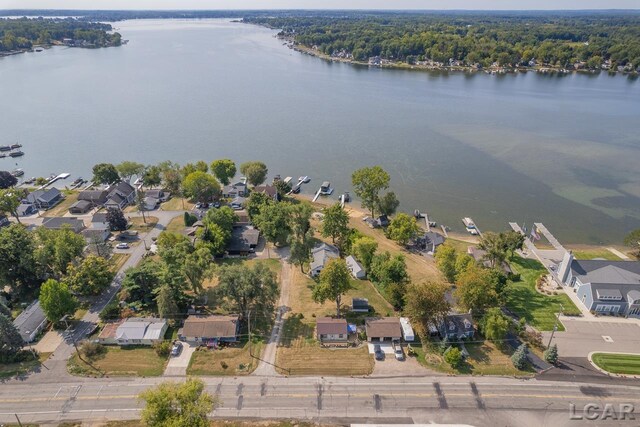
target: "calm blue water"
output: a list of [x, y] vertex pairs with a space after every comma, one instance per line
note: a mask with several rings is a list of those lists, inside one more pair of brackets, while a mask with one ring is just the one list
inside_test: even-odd
[[[471, 215], [482, 229], [506, 229], [508, 221], [545, 223], [564, 243], [617, 242], [631, 229], [640, 227], [640, 82], [622, 76], [596, 75], [546, 76], [532, 73], [502, 76], [433, 73], [373, 69], [330, 63], [289, 50], [266, 29], [242, 24], [208, 20], [204, 21], [129, 21], [115, 24], [130, 44], [117, 48], [91, 50], [58, 48], [0, 59], [0, 144], [21, 142], [27, 155], [16, 163], [31, 177], [67, 172], [89, 178], [92, 165], [99, 162], [119, 162], [127, 158], [149, 164], [168, 159], [179, 162], [228, 157], [240, 162], [257, 159], [267, 162], [271, 174], [312, 176], [309, 193], [324, 179], [333, 182], [336, 196], [348, 189], [352, 170], [365, 165], [381, 164], [392, 175], [392, 189], [399, 195], [404, 210], [422, 209], [439, 222], [461, 229], [460, 217]], [[0, 159], [0, 169], [15, 169], [15, 159]]]

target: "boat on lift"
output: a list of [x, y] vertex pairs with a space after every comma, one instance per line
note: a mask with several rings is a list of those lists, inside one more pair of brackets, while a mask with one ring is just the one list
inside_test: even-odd
[[15, 177], [19, 177], [24, 175], [24, 170], [19, 168], [17, 168], [11, 172], [11, 175]]
[[0, 151], [7, 151], [11, 150], [11, 146], [9, 145], [3, 145], [1, 146], [0, 147]]
[[22, 145], [18, 143], [14, 144], [9, 147], [12, 149], [18, 149], [22, 147]]
[[16, 150], [18, 151], [13, 151], [9, 153], [10, 156], [15, 158], [16, 157], [20, 157], [24, 155], [24, 154], [25, 153], [20, 150]]

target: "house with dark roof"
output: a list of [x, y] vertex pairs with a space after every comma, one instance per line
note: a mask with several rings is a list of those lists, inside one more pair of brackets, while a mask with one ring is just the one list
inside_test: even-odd
[[339, 258], [339, 251], [337, 247], [324, 243], [312, 249], [312, 260], [310, 264], [310, 269], [309, 273], [311, 277], [317, 277], [324, 268], [329, 260]]
[[396, 317], [379, 317], [375, 318], [369, 318], [365, 319], [365, 328], [368, 342], [399, 341], [402, 337], [402, 331], [400, 321], [400, 319]]
[[471, 314], [467, 313], [457, 314], [458, 313], [445, 316], [438, 326], [438, 331], [443, 340], [446, 336], [449, 340], [457, 341], [463, 339], [473, 338], [475, 331]]
[[26, 204], [30, 204], [35, 205], [36, 208], [41, 209], [49, 209], [53, 207], [62, 201], [64, 197], [60, 190], [52, 187], [52, 188], [45, 190], [36, 190], [27, 195], [25, 199], [22, 202]]
[[578, 298], [587, 309], [598, 314], [612, 314], [640, 318], [640, 262], [630, 261], [586, 260], [576, 260], [571, 252], [566, 252], [557, 270], [557, 277], [560, 282], [574, 291]]
[[316, 335], [321, 344], [344, 345], [348, 344], [348, 325], [346, 319], [337, 319], [326, 317], [318, 317], [316, 323]]
[[363, 312], [365, 313], [369, 312], [370, 306], [367, 298], [353, 298], [352, 301], [351, 311], [354, 312]]
[[252, 226], [241, 226], [239, 227], [234, 227], [232, 231], [231, 236], [227, 245], [226, 250], [229, 255], [247, 255], [254, 252], [259, 242], [260, 232]]
[[131, 204], [135, 201], [136, 193], [135, 188], [127, 182], [121, 181], [109, 187], [109, 193], [106, 201], [103, 206], [108, 207], [122, 209], [127, 206]]
[[434, 254], [437, 248], [441, 245], [445, 243], [445, 237], [441, 234], [431, 231], [425, 232], [422, 236], [417, 239], [417, 243], [420, 249], [427, 252], [427, 253]]
[[101, 206], [107, 201], [109, 193], [109, 189], [105, 189], [101, 190], [84, 190], [79, 193], [78, 198], [79, 201], [86, 201], [90, 203], [95, 207]]
[[252, 191], [255, 192], [264, 194], [268, 196], [274, 200], [277, 201], [279, 200], [278, 193], [276, 187], [272, 185], [261, 185], [254, 187]]
[[36, 213], [37, 213], [37, 209], [35, 205], [32, 204], [22, 203], [17, 207], [16, 211], [19, 217], [23, 217], [32, 215]]
[[217, 345], [218, 342], [236, 342], [239, 329], [239, 316], [235, 315], [189, 315], [185, 321], [183, 326], [178, 332], [179, 339], [183, 341], [199, 343], [209, 346]]
[[170, 199], [170, 193], [167, 192], [161, 189], [151, 189], [144, 191], [145, 198], [146, 197], [151, 197], [158, 200], [160, 203], [165, 202]]
[[58, 230], [65, 228], [69, 228], [76, 233], [79, 233], [86, 228], [85, 227], [84, 222], [80, 219], [76, 217], [51, 217], [45, 219], [42, 225], [45, 229]]
[[33, 342], [39, 333], [44, 329], [47, 324], [47, 320], [38, 300], [36, 300], [28, 306], [13, 322], [24, 342], [29, 343]]
[[68, 211], [72, 214], [84, 214], [88, 212], [93, 208], [93, 204], [91, 202], [84, 200], [78, 200], [69, 207]]

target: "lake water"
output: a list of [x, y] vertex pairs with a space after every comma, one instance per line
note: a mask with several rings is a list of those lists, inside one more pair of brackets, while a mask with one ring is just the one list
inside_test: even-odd
[[498, 76], [371, 69], [324, 61], [294, 52], [273, 37], [275, 31], [243, 24], [209, 20], [205, 21], [129, 21], [114, 24], [130, 43], [123, 47], [93, 50], [58, 48], [0, 59], [0, 145], [20, 141], [26, 154], [22, 159], [0, 159], [0, 169], [24, 168], [28, 177], [67, 172], [89, 178], [93, 164], [130, 159], [149, 164], [169, 159], [180, 163], [229, 157], [237, 161], [264, 160], [272, 175], [292, 176], [309, 175], [314, 180], [305, 189], [311, 193], [324, 179], [333, 182], [336, 196], [348, 189], [352, 170], [367, 165], [381, 164], [392, 175], [392, 187], [402, 202], [403, 211], [426, 210], [434, 220], [461, 230], [461, 217], [472, 216], [481, 229], [506, 230], [508, 220], [528, 224], [540, 220], [565, 243], [619, 242], [629, 230], [640, 227], [640, 82], [623, 76], [595, 75], [548, 76], [533, 73]]

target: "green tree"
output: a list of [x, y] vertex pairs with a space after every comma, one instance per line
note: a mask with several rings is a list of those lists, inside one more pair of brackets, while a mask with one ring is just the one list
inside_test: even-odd
[[206, 226], [198, 232], [197, 236], [200, 239], [199, 244], [204, 245], [210, 253], [211, 255], [216, 256], [223, 255], [232, 233], [222, 229], [218, 224], [211, 224]]
[[466, 253], [457, 253], [455, 263], [455, 274], [456, 276], [465, 271], [471, 266], [474, 266], [476, 263], [473, 257]]
[[245, 203], [245, 207], [250, 219], [254, 222], [264, 208], [267, 206], [275, 203], [272, 198], [265, 193], [251, 192], [248, 198]]
[[7, 189], [16, 185], [18, 181], [16, 177], [13, 176], [10, 172], [6, 171], [0, 171], [0, 189]]
[[378, 247], [378, 243], [372, 238], [367, 236], [363, 236], [356, 239], [353, 244], [351, 250], [352, 254], [356, 257], [367, 271], [370, 269], [372, 261]]
[[220, 186], [214, 177], [204, 172], [196, 171], [186, 176], [182, 184], [185, 195], [195, 201], [205, 203], [210, 202], [220, 195]]
[[43, 228], [38, 228], [35, 232], [37, 246], [34, 255], [39, 265], [42, 276], [49, 276], [60, 277], [67, 272], [69, 264], [81, 257], [87, 242], [81, 235], [77, 234], [69, 228], [65, 228], [58, 230], [51, 230]]
[[234, 224], [238, 221], [238, 217], [235, 212], [229, 206], [224, 206], [218, 209], [210, 209], [207, 213], [203, 219], [203, 224], [207, 227], [214, 224], [220, 227], [226, 234], [230, 236]]
[[327, 300], [331, 300], [336, 302], [336, 316], [340, 318], [340, 311], [342, 296], [352, 289], [351, 281], [351, 277], [345, 261], [338, 258], [330, 260], [321, 271], [318, 284], [314, 287], [312, 296], [315, 301], [322, 304]]
[[525, 236], [522, 234], [512, 230], [500, 234], [503, 234], [503, 236], [507, 258], [510, 258], [514, 256], [516, 251], [523, 249], [525, 240]]
[[161, 184], [163, 171], [162, 166], [150, 165], [145, 168], [142, 178], [144, 185], [148, 187], [155, 187]]
[[16, 327], [8, 317], [0, 313], [0, 363], [8, 363], [13, 362], [17, 355], [21, 352], [24, 342]]
[[38, 266], [36, 261], [35, 252], [36, 248], [32, 234], [22, 225], [18, 224], [11, 224], [10, 226], [0, 228], [0, 278], [4, 284], [9, 284], [17, 294], [25, 294], [32, 290], [41, 283], [38, 274]]
[[409, 282], [409, 276], [407, 272], [405, 259], [402, 254], [398, 254], [392, 257], [388, 251], [373, 257], [371, 268], [369, 272], [369, 276], [373, 282], [380, 284], [384, 289], [389, 302], [397, 309], [402, 309], [405, 300], [406, 286]]
[[21, 222], [17, 210], [21, 203], [21, 201], [25, 193], [21, 190], [10, 188], [0, 190], [0, 214], [9, 215], [13, 216], [19, 224]]
[[114, 275], [111, 270], [111, 266], [110, 262], [101, 257], [93, 255], [88, 255], [78, 266], [72, 265], [69, 266], [66, 278], [65, 280], [74, 292], [81, 295], [98, 295], [110, 285]]
[[143, 164], [131, 161], [124, 161], [115, 166], [115, 167], [121, 179], [129, 183], [133, 176], [142, 176], [145, 170], [145, 166]]
[[324, 215], [321, 228], [321, 235], [324, 237], [330, 237], [335, 245], [336, 239], [343, 240], [349, 233], [349, 216], [345, 210], [342, 207], [340, 203], [337, 203], [323, 210]]
[[396, 196], [394, 192], [387, 192], [381, 197], [378, 203], [378, 210], [381, 215], [385, 215], [389, 216], [394, 215], [400, 203]]
[[142, 308], [152, 308], [155, 302], [154, 297], [154, 293], [160, 285], [159, 271], [161, 267], [157, 261], [146, 259], [142, 263], [135, 267], [130, 268], [126, 270], [125, 275], [122, 281], [122, 287], [120, 293], [120, 299], [129, 303], [139, 303]]
[[195, 163], [188, 163], [183, 166], [181, 171], [182, 171], [183, 176], [187, 176], [194, 172], [200, 172], [207, 173], [208, 171], [208, 165], [203, 161], [199, 161]]
[[106, 217], [109, 227], [111, 231], [125, 231], [128, 227], [128, 222], [122, 210], [112, 207], [107, 208], [107, 213]]
[[212, 162], [210, 168], [211, 172], [218, 180], [221, 184], [225, 185], [229, 185], [230, 181], [236, 174], [236, 165], [232, 160], [228, 159], [219, 159]]
[[73, 314], [78, 306], [78, 302], [71, 292], [66, 284], [57, 281], [53, 279], [49, 279], [43, 283], [40, 290], [39, 301], [42, 308], [48, 320], [54, 323], [58, 323], [63, 316]]
[[451, 367], [456, 368], [459, 366], [462, 361], [462, 354], [460, 350], [456, 347], [450, 347], [445, 351], [444, 356], [445, 362], [449, 364]]
[[264, 263], [258, 263], [253, 267], [242, 265], [230, 265], [220, 268], [218, 277], [220, 282], [216, 288], [217, 294], [228, 302], [229, 306], [232, 311], [240, 314], [243, 318], [249, 310], [266, 315], [272, 311], [278, 296], [278, 285], [275, 273], [268, 268]]
[[207, 416], [218, 404], [218, 400], [205, 391], [205, 385], [201, 380], [194, 378], [188, 378], [185, 383], [164, 382], [155, 387], [141, 393], [139, 398], [145, 402], [145, 406], [141, 413], [141, 418], [144, 424], [153, 427], [176, 427], [180, 426], [199, 427], [209, 427], [209, 422]]
[[636, 258], [640, 258], [640, 229], [637, 229], [628, 234], [624, 240], [625, 245], [631, 248], [633, 254]]
[[398, 213], [392, 220], [387, 230], [388, 236], [402, 246], [406, 245], [408, 241], [417, 235], [420, 230], [415, 217], [409, 215], [404, 213]]
[[479, 248], [486, 251], [485, 259], [489, 261], [492, 267], [499, 267], [505, 262], [508, 257], [513, 255], [517, 249], [522, 249], [524, 241], [524, 236], [515, 232], [501, 233], [485, 232], [482, 236], [478, 245]]
[[456, 250], [452, 246], [445, 244], [439, 247], [435, 254], [436, 265], [441, 272], [449, 283], [455, 283], [456, 277], [456, 259], [457, 261]]
[[93, 168], [93, 182], [96, 184], [105, 184], [109, 185], [120, 181], [120, 176], [116, 168], [113, 164], [107, 163], [98, 163]]
[[389, 185], [390, 178], [387, 172], [379, 166], [360, 168], [352, 173], [352, 183], [356, 194], [362, 201], [362, 206], [370, 211], [372, 217], [375, 217], [375, 211], [378, 206], [380, 201], [379, 196], [380, 191], [387, 189]]
[[482, 315], [489, 308], [499, 305], [499, 296], [497, 291], [495, 282], [493, 282], [490, 270], [474, 266], [459, 274], [457, 281], [457, 286], [454, 293], [460, 306], [465, 310], [471, 310], [477, 315]]
[[439, 325], [450, 310], [450, 305], [446, 299], [446, 295], [449, 288], [446, 284], [435, 282], [428, 282], [417, 284], [413, 283], [408, 285], [406, 294], [405, 313], [410, 319], [417, 333], [422, 337], [429, 337], [429, 325]]
[[543, 356], [545, 361], [553, 365], [557, 365], [558, 361], [558, 351], [557, 346], [554, 342], [549, 348], [545, 350]]
[[313, 230], [309, 229], [303, 238], [294, 238], [294, 234], [290, 235], [289, 239], [290, 249], [289, 262], [299, 265], [301, 272], [304, 272], [304, 264], [311, 261], [311, 249], [313, 248], [314, 242]]
[[240, 170], [243, 175], [247, 178], [248, 183], [255, 187], [256, 186], [262, 184], [266, 179], [268, 172], [267, 166], [263, 162], [255, 161], [250, 162], [246, 162], [240, 165]]
[[261, 232], [267, 241], [277, 246], [282, 245], [286, 243], [291, 232], [289, 217], [289, 205], [285, 202], [265, 205], [259, 215], [255, 218], [254, 223]]
[[505, 338], [510, 328], [510, 321], [502, 312], [500, 308], [495, 307], [487, 310], [481, 321], [482, 332], [486, 339], [493, 341], [501, 348]]
[[212, 277], [213, 273], [212, 254], [206, 247], [200, 247], [186, 256], [182, 268], [185, 276], [191, 288], [194, 293], [201, 293], [203, 290], [203, 284], [204, 280]]
[[527, 356], [528, 348], [526, 343], [522, 343], [516, 350], [511, 357], [511, 360], [513, 364], [517, 369], [522, 370], [525, 368], [528, 362]]
[[155, 300], [159, 317], [164, 319], [176, 316], [178, 312], [178, 307], [175, 301], [176, 301], [174, 291], [170, 286], [165, 284], [159, 287], [156, 294]]

